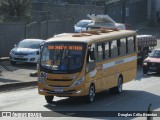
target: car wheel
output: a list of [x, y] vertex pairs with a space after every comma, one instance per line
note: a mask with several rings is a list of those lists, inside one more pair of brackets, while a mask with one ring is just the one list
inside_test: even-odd
[[45, 99], [47, 103], [52, 103], [54, 96], [45, 96]]
[[94, 101], [95, 95], [95, 86], [92, 84], [89, 89], [89, 93], [87, 97], [89, 97], [87, 99], [89, 103], [92, 103]]
[[143, 67], [143, 74], [147, 74], [148, 70], [146, 67]]
[[14, 61], [10, 61], [11, 66], [12, 65], [16, 65], [16, 62]]

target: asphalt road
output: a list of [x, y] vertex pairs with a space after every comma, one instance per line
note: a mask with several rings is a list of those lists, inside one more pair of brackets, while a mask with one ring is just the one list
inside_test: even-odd
[[[97, 94], [94, 103], [90, 104], [86, 103], [83, 97], [81, 98], [69, 98], [61, 97], [63, 98], [57, 97], [55, 97], [54, 102], [51, 104], [47, 104], [43, 96], [39, 95], [37, 91], [37, 88], [27, 89], [23, 89], [15, 91], [7, 92], [0, 93], [0, 111], [52, 111], [52, 115], [58, 116], [62, 116], [67, 115], [59, 111], [147, 111], [148, 107], [150, 103], [152, 104], [151, 109], [154, 111], [160, 111], [160, 79], [160, 75], [153, 73], [148, 74], [150, 75], [143, 75], [142, 72], [142, 68], [140, 67], [139, 66], [136, 79], [128, 83], [124, 84], [123, 89], [124, 91], [119, 95], [113, 95], [106, 91], [102, 93]], [[96, 118], [88, 117], [83, 117], [84, 120], [85, 119], [108, 119], [127, 120], [131, 119], [142, 120], [146, 120], [146, 117], [142, 117], [118, 118], [102, 118], [97, 116]], [[68, 117], [56, 117], [52, 118], [52, 117], [45, 118], [45, 119], [49, 120], [54, 119], [59, 120], [63, 119], [64, 120], [70, 119], [71, 120], [76, 118], [71, 117], [74, 116], [74, 112], [73, 114], [67, 114]], [[160, 118], [160, 117], [155, 117], [154, 120], [159, 120]], [[81, 116], [75, 119], [82, 119]], [[96, 114], [96, 112], [94, 112], [90, 114]], [[34, 118], [30, 118], [29, 120], [32, 119], [36, 119]], [[18, 118], [21, 119], [23, 118]]]

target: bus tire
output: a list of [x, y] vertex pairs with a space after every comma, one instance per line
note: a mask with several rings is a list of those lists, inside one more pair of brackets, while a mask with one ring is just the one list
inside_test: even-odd
[[47, 103], [52, 103], [54, 96], [45, 96], [45, 99]]
[[88, 103], [92, 103], [94, 101], [95, 95], [95, 88], [94, 84], [91, 84], [90, 88], [89, 89], [89, 93], [87, 97], [87, 99]]
[[122, 93], [123, 89], [122, 91], [123, 81], [123, 80], [122, 76], [119, 76], [118, 80], [118, 84], [115, 88], [115, 93], [118, 94]]
[[123, 80], [122, 76], [119, 76], [118, 81], [118, 85], [115, 87], [109, 89], [109, 92], [113, 94], [120, 94], [122, 92], [122, 88]]
[[143, 74], [147, 74], [148, 73], [148, 69], [145, 67], [143, 67]]

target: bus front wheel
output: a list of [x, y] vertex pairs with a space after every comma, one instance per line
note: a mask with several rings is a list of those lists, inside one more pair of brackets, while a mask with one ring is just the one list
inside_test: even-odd
[[54, 96], [45, 96], [45, 99], [47, 103], [52, 103]]
[[95, 95], [95, 86], [92, 84], [89, 89], [89, 91], [88, 98], [87, 98], [89, 103], [92, 103], [94, 101]]

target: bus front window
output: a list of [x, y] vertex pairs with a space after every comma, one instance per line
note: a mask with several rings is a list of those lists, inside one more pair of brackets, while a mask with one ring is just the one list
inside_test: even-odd
[[80, 43], [58, 43], [52, 42], [54, 43], [47, 43], [44, 47], [42, 51], [41, 58], [41, 67], [45, 70], [49, 70], [53, 72], [66, 72], [64, 73], [79, 71], [81, 70], [83, 64], [85, 48], [84, 50], [84, 44]]

